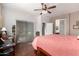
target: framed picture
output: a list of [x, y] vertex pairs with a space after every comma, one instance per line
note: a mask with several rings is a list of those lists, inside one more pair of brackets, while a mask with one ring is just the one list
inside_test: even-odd
[[79, 26], [79, 21], [76, 21], [76, 25]]
[[79, 29], [79, 26], [77, 25], [73, 25], [73, 29]]

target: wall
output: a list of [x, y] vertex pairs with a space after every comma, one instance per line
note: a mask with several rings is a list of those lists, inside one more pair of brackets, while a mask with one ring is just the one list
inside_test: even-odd
[[1, 15], [1, 7], [2, 7], [0, 3], [0, 29], [2, 24]]
[[53, 23], [50, 21], [52, 21], [51, 17], [52, 19], [52, 15], [50, 14], [45, 14], [41, 16], [42, 22], [47, 23]]
[[2, 5], [0, 3], [0, 17], [1, 15], [1, 7]]
[[35, 22], [35, 26], [36, 24], [35, 28], [35, 32], [38, 31], [40, 32], [40, 35], [42, 35], [42, 20], [40, 14], [38, 17], [37, 15], [37, 20]]
[[35, 28], [36, 26], [35, 31], [39, 31], [41, 36], [42, 34], [42, 23], [53, 23], [51, 22], [52, 20], [49, 14], [45, 14], [43, 15], [39, 15], [37, 16], [37, 20], [35, 20], [35, 25], [36, 23]]
[[2, 12], [2, 4], [0, 4], [0, 29], [1, 29], [3, 25], [3, 21]]
[[67, 35], [79, 35], [79, 29], [73, 29], [73, 25], [76, 25], [76, 21], [79, 21], [79, 11], [75, 12], [68, 14], [57, 16], [52, 18], [52, 20], [53, 24], [55, 20], [58, 19], [66, 19], [66, 31]]
[[4, 20], [4, 24], [7, 29], [9, 34], [13, 33], [12, 32], [12, 25], [14, 25], [15, 24], [16, 26], [16, 20], [20, 20], [30, 22], [36, 23], [35, 22], [36, 19], [35, 16], [27, 14], [27, 13], [14, 10], [15, 9], [10, 9], [6, 7], [4, 7], [3, 10]]
[[24, 21], [33, 22], [35, 26], [34, 27], [34, 34], [35, 36], [35, 32], [38, 31], [42, 32], [42, 24], [43, 22], [47, 23], [51, 22], [55, 23], [53, 22], [57, 19], [66, 19], [67, 22], [65, 23], [67, 23], [66, 28], [67, 31], [65, 32], [68, 34], [75, 35], [79, 34], [78, 31], [79, 33], [79, 29], [73, 29], [73, 25], [75, 25], [76, 20], [79, 20], [79, 12], [75, 12], [70, 14], [66, 14], [54, 17], [51, 17], [51, 15], [47, 15], [46, 13], [46, 15], [38, 16], [31, 15], [24, 12], [17, 11], [7, 8], [3, 8], [3, 17], [5, 18], [3, 18], [5, 22], [4, 23], [4, 24], [7, 29], [10, 35], [12, 31], [12, 25], [16, 24], [16, 20], [20, 20]]
[[[65, 19], [66, 20], [66, 35], [69, 35], [71, 33], [69, 32], [69, 14], [64, 14], [64, 15], [57, 16], [52, 18], [52, 22], [55, 24], [55, 21], [56, 19]], [[55, 29], [54, 29], [54, 32], [55, 32]], [[54, 27], [55, 28], [55, 27]]]
[[79, 11], [75, 12], [70, 14], [70, 34], [75, 35], [79, 35], [79, 29], [73, 29], [73, 25], [76, 25], [76, 21], [79, 21]]
[[28, 14], [28, 13], [23, 12], [12, 9], [5, 7], [4, 6], [3, 10], [4, 24], [4, 25], [7, 29], [9, 34], [12, 34], [12, 25], [14, 25], [15, 24], [16, 26], [16, 20], [26, 21], [29, 22], [33, 22], [34, 24], [34, 35], [35, 37], [35, 32], [38, 31], [40, 31], [40, 34], [42, 34], [42, 22], [49, 23], [47, 22], [51, 22], [50, 19], [50, 15], [46, 15], [48, 14], [44, 15], [40, 16], [40, 15], [37, 16]]

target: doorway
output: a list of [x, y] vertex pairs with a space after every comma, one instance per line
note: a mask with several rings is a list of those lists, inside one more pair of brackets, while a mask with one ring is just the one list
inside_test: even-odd
[[31, 22], [20, 21], [16, 21], [16, 37], [17, 43], [28, 42], [33, 41], [34, 35], [34, 24]]

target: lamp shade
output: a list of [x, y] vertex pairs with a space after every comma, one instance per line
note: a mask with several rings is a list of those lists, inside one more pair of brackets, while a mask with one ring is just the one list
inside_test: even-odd
[[7, 33], [3, 31], [2, 34], [6, 34]]
[[2, 31], [6, 31], [8, 30], [4, 27], [0, 30]]

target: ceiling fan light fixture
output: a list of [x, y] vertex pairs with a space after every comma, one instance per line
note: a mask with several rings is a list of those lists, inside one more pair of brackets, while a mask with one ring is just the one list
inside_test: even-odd
[[48, 12], [44, 10], [43, 9], [42, 13], [45, 14]]

